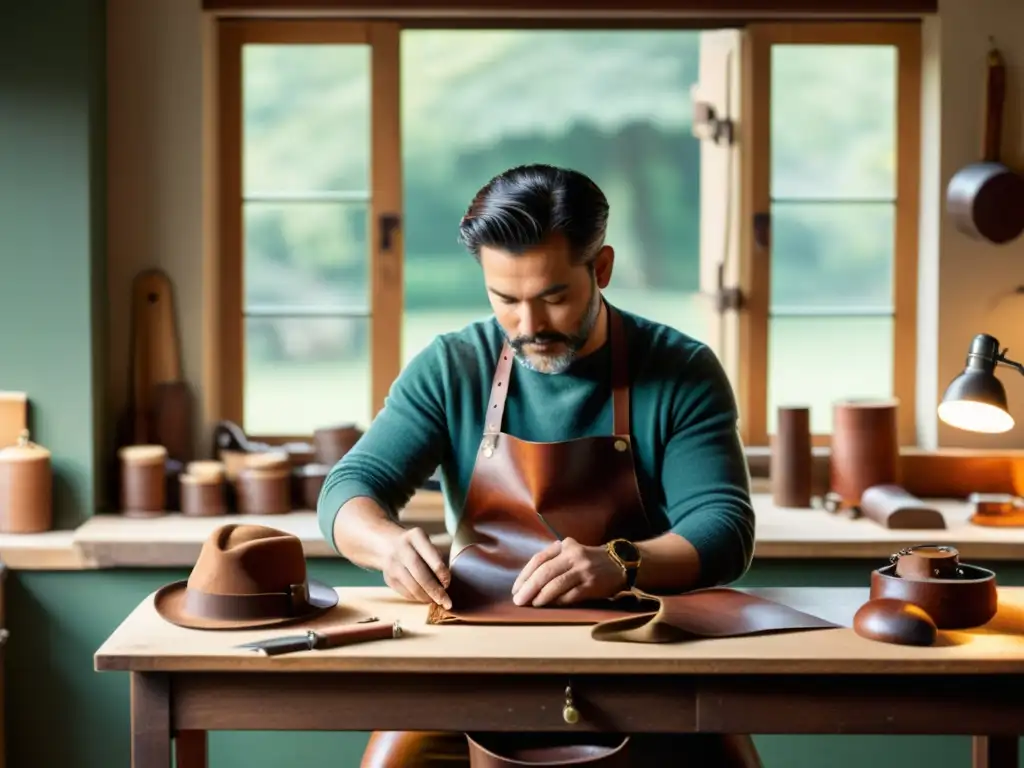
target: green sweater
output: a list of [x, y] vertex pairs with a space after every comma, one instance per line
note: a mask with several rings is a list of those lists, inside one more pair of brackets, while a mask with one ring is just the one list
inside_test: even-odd
[[[715, 354], [703, 344], [667, 326], [622, 311], [629, 354], [632, 435], [639, 486], [647, 515], [660, 532], [672, 531], [687, 539], [698, 551], [701, 564], [700, 586], [712, 586], [738, 580], [751, 563], [754, 538], [754, 514], [750, 498], [748, 469], [737, 429], [737, 408], [731, 386]], [[333, 523], [342, 504], [355, 497], [370, 497], [395, 515], [438, 466], [446, 501], [446, 527], [451, 534], [457, 526], [483, 432], [483, 421], [496, 363], [504, 337], [494, 317], [472, 323], [461, 330], [439, 336], [407, 365], [392, 387], [385, 405], [356, 446], [329, 472], [318, 503], [318, 519], [325, 538], [333, 544]], [[551, 442], [612, 433], [610, 349], [608, 345], [577, 361], [564, 374], [542, 374], [515, 364], [510, 381], [503, 431], [529, 441]]]

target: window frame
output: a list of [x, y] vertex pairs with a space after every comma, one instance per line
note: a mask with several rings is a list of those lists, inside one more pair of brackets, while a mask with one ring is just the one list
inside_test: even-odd
[[[400, 25], [393, 21], [376, 21], [226, 18], [216, 20], [216, 93], [213, 101], [216, 112], [216, 244], [209, 255], [214, 266], [207, 274], [208, 293], [216, 302], [210, 315], [216, 319], [209, 329], [206, 382], [213, 418], [244, 424], [245, 346], [244, 309], [244, 234], [242, 52], [246, 44], [367, 45], [371, 49], [370, 162], [368, 228], [370, 234], [368, 275], [370, 280], [368, 307], [372, 415], [381, 410], [389, 388], [401, 370], [401, 321], [404, 295], [403, 274], [404, 260], [400, 101]], [[274, 444], [309, 440], [309, 435], [252, 435], [249, 439]], [[383, 220], [396, 215], [399, 226], [390, 232], [390, 247], [384, 248]]]
[[[916, 410], [917, 321], [922, 50], [920, 20], [872, 22], [768, 22], [748, 25], [744, 30], [741, 55], [740, 186], [740, 253], [737, 283], [743, 298], [729, 343], [739, 356], [734, 383], [740, 410], [740, 432], [745, 445], [758, 448], [770, 447], [772, 437], [768, 431], [768, 362], [770, 309], [771, 235], [767, 248], [759, 248], [754, 238], [754, 215], [771, 209], [771, 46], [778, 44], [839, 45], [889, 45], [897, 48], [896, 122], [896, 182], [894, 210], [893, 307], [893, 397], [899, 401], [898, 432], [900, 446], [917, 445]], [[813, 434], [813, 445], [830, 445], [831, 434]]]
[[[369, 44], [372, 49], [369, 307], [372, 416], [379, 411], [402, 366], [404, 227], [400, 98], [401, 31], [405, 28], [606, 28], [699, 29], [713, 34], [717, 28], [711, 20], [677, 19], [602, 22], [591, 19], [484, 19], [471, 23], [449, 19], [388, 21], [210, 16], [207, 32], [208, 62], [206, 104], [209, 116], [204, 169], [209, 196], [204, 283], [206, 316], [212, 319], [204, 335], [204, 405], [208, 422], [231, 420], [244, 427], [244, 364], [241, 50], [248, 43], [313, 44]], [[737, 18], [728, 25], [739, 34], [738, 79], [728, 112], [736, 121], [737, 172], [717, 190], [704, 185], [703, 196], [728, 194], [737, 259], [724, 271], [725, 284], [713, 285], [703, 241], [701, 251], [701, 294], [710, 295], [723, 288], [738, 288], [743, 302], [715, 317], [716, 331], [727, 351], [723, 361], [735, 388], [741, 416], [740, 431], [745, 445], [756, 450], [769, 446], [767, 385], [770, 255], [756, 249], [750, 225], [754, 211], [770, 209], [770, 51], [773, 44], [885, 44], [897, 47], [897, 164], [894, 248], [894, 394], [899, 400], [899, 444], [916, 445], [917, 265], [921, 104], [921, 20], [871, 22], [843, 21], [755, 22]], [[400, 223], [390, 250], [382, 248], [380, 220], [384, 214], [398, 215]], [[272, 444], [310, 440], [310, 435], [252, 435], [249, 439]], [[815, 445], [828, 445], [829, 435], [814, 435]]]

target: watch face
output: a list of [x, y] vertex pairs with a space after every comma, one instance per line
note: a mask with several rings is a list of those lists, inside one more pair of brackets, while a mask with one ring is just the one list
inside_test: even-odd
[[616, 556], [625, 562], [637, 562], [640, 558], [640, 553], [636, 546], [629, 542], [624, 540], [618, 540], [613, 542], [613, 548]]

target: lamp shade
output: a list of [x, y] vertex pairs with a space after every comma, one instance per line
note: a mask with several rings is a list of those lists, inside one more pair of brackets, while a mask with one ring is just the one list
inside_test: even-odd
[[1004, 386], [994, 373], [999, 353], [999, 342], [991, 336], [982, 334], [975, 337], [972, 343], [965, 370], [950, 383], [938, 408], [938, 415], [941, 420], [954, 427], [974, 432], [995, 433], [1007, 432], [1014, 427], [1014, 420], [1008, 411], [1007, 397]]

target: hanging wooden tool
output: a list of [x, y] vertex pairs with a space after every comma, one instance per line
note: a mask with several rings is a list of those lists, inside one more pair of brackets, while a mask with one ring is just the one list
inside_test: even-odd
[[1006, 68], [1001, 53], [993, 45], [988, 56], [983, 161], [969, 165], [954, 175], [947, 188], [947, 211], [957, 229], [970, 237], [996, 244], [1005, 244], [1017, 238], [1024, 230], [1024, 178], [999, 161], [1002, 141], [1002, 124], [1005, 100]]
[[169, 458], [183, 463], [192, 459], [192, 396], [187, 383], [182, 378], [180, 349], [175, 317], [171, 283], [167, 275], [159, 270], [147, 270], [137, 276], [133, 285], [132, 326], [132, 372], [131, 393], [133, 421], [133, 443], [138, 444], [154, 443], [165, 447]]

